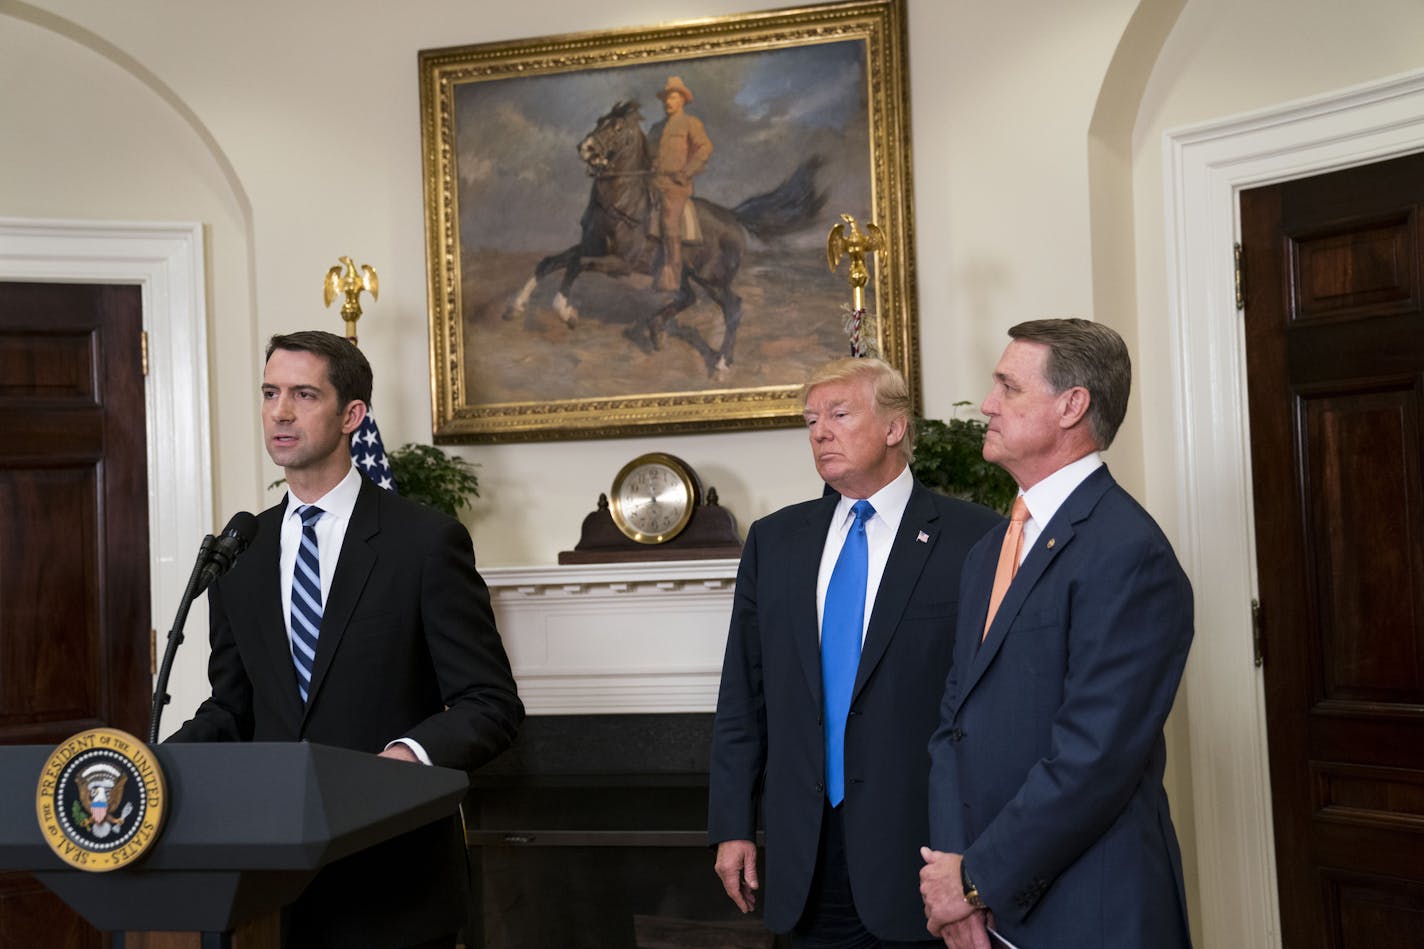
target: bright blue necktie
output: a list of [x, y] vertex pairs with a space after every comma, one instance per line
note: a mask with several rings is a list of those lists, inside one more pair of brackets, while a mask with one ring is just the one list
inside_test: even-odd
[[298, 680], [299, 690], [303, 703], [307, 702], [323, 610], [318, 543], [314, 524], [326, 513], [316, 506], [304, 505], [295, 509], [304, 524], [293, 573], [290, 622], [292, 635], [291, 647]]
[[865, 522], [876, 513], [868, 500], [860, 500], [852, 508], [855, 517], [831, 575], [824, 602], [821, 638], [827, 797], [834, 807], [844, 799], [844, 743], [846, 720], [862, 647], [868, 567], [868, 550]]

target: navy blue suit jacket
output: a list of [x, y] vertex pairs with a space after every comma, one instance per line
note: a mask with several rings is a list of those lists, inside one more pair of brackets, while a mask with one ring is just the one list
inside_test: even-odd
[[1168, 949], [1189, 946], [1179, 849], [1162, 782], [1166, 751], [1162, 730], [1177, 691], [1193, 632], [1191, 588], [1169, 544], [1153, 520], [1101, 467], [1073, 492], [1034, 542], [981, 645], [981, 638], [1004, 529], [994, 530], [975, 547], [965, 564], [954, 666], [947, 683], [939, 726], [931, 742], [931, 825], [935, 849], [963, 853], [968, 870], [1008, 940], [1031, 949]]
[[[816, 593], [820, 561], [838, 494], [781, 509], [751, 525], [741, 561], [720, 688], [711, 756], [709, 826], [711, 843], [755, 837], [759, 803], [764, 812], [767, 870], [762, 883], [766, 925], [774, 931], [789, 931], [802, 916], [816, 863], [825, 790], [821, 671]], [[918, 887], [919, 847], [928, 840], [926, 741], [933, 730], [951, 655], [960, 566], [973, 543], [1003, 518], [978, 505], [942, 497], [916, 483], [912, 491], [871, 610], [845, 734], [846, 794], [843, 805], [847, 858], [857, 909], [865, 926], [880, 938], [905, 941], [927, 938]]]

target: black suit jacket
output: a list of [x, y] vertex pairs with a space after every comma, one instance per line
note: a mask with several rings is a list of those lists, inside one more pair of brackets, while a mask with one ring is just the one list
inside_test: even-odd
[[[472, 771], [510, 745], [524, 714], [483, 581], [477, 573], [469, 534], [457, 520], [379, 488], [363, 477], [324, 609], [308, 703], [299, 698], [279, 587], [280, 527], [288, 499], [258, 515], [258, 532], [248, 551], [209, 590], [212, 695], [170, 741], [309, 741], [374, 753], [402, 736], [419, 742], [436, 765]], [[320, 873], [292, 909], [293, 926], [300, 931], [318, 929], [331, 946], [402, 946], [460, 928], [468, 895], [464, 843], [458, 819], [451, 817], [331, 865]]]
[[[709, 826], [711, 843], [754, 838], [759, 803], [763, 809], [766, 834], [765, 922], [774, 932], [791, 930], [802, 916], [818, 856], [819, 832], [825, 795], [821, 672], [816, 592], [820, 561], [838, 496], [832, 494], [777, 511], [751, 525], [740, 565], [715, 721], [711, 760]], [[864, 925], [879, 938], [906, 941], [925, 938], [923, 906], [918, 892], [919, 846], [928, 843], [928, 739], [934, 728], [952, 654], [959, 573], [968, 549], [1003, 518], [980, 506], [942, 497], [915, 483], [872, 606], [845, 734], [846, 794], [843, 805], [847, 858], [856, 906]]]

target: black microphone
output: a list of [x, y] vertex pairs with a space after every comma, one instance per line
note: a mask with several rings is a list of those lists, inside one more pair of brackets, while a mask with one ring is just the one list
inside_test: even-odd
[[247, 511], [240, 511], [232, 516], [222, 533], [214, 539], [208, 550], [208, 562], [204, 565], [196, 591], [201, 592], [216, 579], [232, 567], [237, 558], [247, 547], [256, 535], [258, 527], [256, 517]]
[[181, 599], [173, 627], [169, 631], [166, 648], [157, 673], [150, 720], [149, 743], [157, 745], [162, 709], [172, 699], [166, 691], [177, 649], [183, 640], [183, 630], [191, 602], [219, 576], [228, 570], [256, 535], [258, 528], [257, 520], [250, 512], [241, 511], [232, 517], [220, 536], [206, 535], [203, 540], [187, 586]]

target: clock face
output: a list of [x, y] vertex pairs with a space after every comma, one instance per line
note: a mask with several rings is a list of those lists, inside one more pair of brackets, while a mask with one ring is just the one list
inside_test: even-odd
[[615, 523], [624, 534], [639, 543], [656, 544], [671, 540], [688, 524], [698, 499], [690, 472], [683, 464], [670, 456], [651, 455], [636, 459], [622, 470], [615, 480], [611, 509]]

